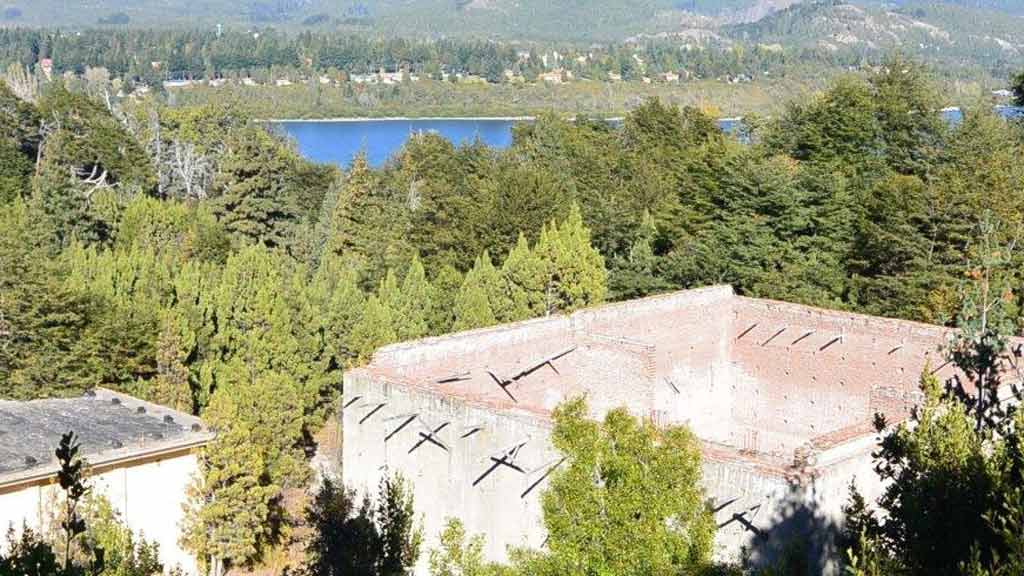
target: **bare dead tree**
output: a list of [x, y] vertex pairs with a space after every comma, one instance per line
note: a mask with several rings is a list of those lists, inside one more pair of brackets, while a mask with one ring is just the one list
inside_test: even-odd
[[16, 96], [21, 99], [30, 102], [35, 102], [39, 95], [39, 83], [35, 74], [27, 68], [19, 64], [11, 64], [3, 75], [2, 79]]
[[213, 172], [210, 158], [198, 150], [195, 144], [176, 140], [171, 144], [170, 159], [172, 168], [184, 187], [184, 198], [191, 200], [201, 200], [206, 198]]
[[74, 167], [71, 170], [73, 176], [79, 178], [83, 184], [89, 187], [84, 193], [86, 200], [90, 200], [95, 192], [101, 189], [108, 189], [112, 187], [111, 183], [108, 180], [108, 171], [96, 163], [89, 169], [85, 169]]

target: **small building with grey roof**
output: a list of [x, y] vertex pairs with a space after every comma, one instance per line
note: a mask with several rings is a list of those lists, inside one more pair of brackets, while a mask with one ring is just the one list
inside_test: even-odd
[[63, 434], [73, 430], [80, 443], [80, 454], [87, 463], [93, 492], [106, 497], [128, 527], [159, 545], [161, 560], [167, 568], [179, 567], [187, 574], [198, 573], [196, 560], [178, 544], [188, 485], [198, 470], [197, 451], [213, 438], [214, 434], [197, 417], [105, 389], [97, 389], [80, 397], [26, 401], [0, 401], [0, 533], [11, 527], [18, 531], [23, 525], [43, 532], [52, 526], [60, 490], [57, 481], [58, 464], [54, 452]]

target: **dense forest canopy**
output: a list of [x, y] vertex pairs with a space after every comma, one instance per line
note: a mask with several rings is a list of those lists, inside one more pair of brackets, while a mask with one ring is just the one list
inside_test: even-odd
[[[775, 119], [750, 119], [747, 144], [725, 135], [704, 112], [648, 101], [627, 116], [621, 128], [581, 116], [571, 120], [551, 115], [517, 126], [512, 147], [500, 151], [478, 144], [455, 146], [437, 135], [416, 135], [384, 168], [372, 169], [360, 158], [347, 170], [308, 163], [286, 142], [228, 104], [169, 107], [152, 100], [115, 102], [53, 82], [32, 102], [0, 86], [0, 379], [4, 397], [21, 399], [75, 394], [99, 384], [201, 415], [220, 433], [203, 458], [185, 537], [190, 549], [236, 566], [251, 565], [281, 537], [276, 528], [288, 520], [281, 494], [308, 482], [307, 449], [338, 398], [344, 368], [366, 361], [381, 344], [574, 310], [603, 302], [716, 283], [730, 283], [741, 294], [944, 324], [956, 317], [978, 218], [985, 213], [1001, 222], [994, 242], [1016, 238], [1024, 217], [1024, 128], [979, 105], [954, 127], [943, 122], [933, 76], [919, 64], [894, 57], [870, 74], [845, 76], [815, 97], [791, 102]], [[1021, 330], [1020, 293], [1008, 292], [1004, 300], [1011, 326]], [[1008, 270], [1024, 270], [1016, 252]]]

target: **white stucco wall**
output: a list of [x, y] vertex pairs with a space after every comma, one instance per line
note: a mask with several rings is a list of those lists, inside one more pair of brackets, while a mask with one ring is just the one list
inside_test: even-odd
[[[135, 465], [129, 465], [100, 473], [89, 478], [95, 493], [105, 496], [120, 514], [123, 521], [135, 532], [159, 544], [161, 561], [168, 570], [178, 565], [186, 574], [198, 574], [196, 561], [178, 545], [178, 541], [186, 497], [186, 488], [197, 468], [196, 456], [190, 453]], [[7, 491], [0, 490], [0, 531], [6, 533], [8, 527], [14, 527], [17, 532], [23, 524], [39, 531], [52, 515], [53, 504], [58, 501], [59, 485], [45, 484]], [[6, 546], [5, 538], [0, 547]]]

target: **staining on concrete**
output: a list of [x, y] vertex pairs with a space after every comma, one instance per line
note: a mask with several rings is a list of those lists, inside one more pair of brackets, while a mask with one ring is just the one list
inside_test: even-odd
[[[952, 372], [939, 351], [949, 331], [940, 327], [736, 296], [729, 286], [715, 286], [604, 306], [575, 313], [389, 346], [379, 350], [368, 366], [345, 373], [343, 476], [347, 485], [372, 491], [385, 471], [398, 471], [411, 480], [428, 538], [436, 538], [446, 517], [462, 518], [468, 532], [487, 535], [487, 556], [503, 561], [507, 545], [541, 546], [545, 539], [539, 502], [543, 486], [561, 457], [549, 446], [550, 414], [562, 401], [585, 395], [595, 419], [620, 406], [662, 425], [686, 424], [702, 442], [705, 486], [719, 521], [717, 555], [736, 559], [744, 548], [755, 562], [773, 559], [788, 540], [811, 538], [814, 558], [825, 558], [853, 479], [869, 497], [881, 490], [869, 459], [876, 440], [871, 424], [874, 413], [883, 413], [890, 423], [904, 421], [920, 398], [918, 378], [927, 365], [944, 378]], [[444, 426], [420, 431], [387, 417], [409, 413]], [[425, 433], [447, 449], [408, 451], [409, 442], [424, 442]], [[822, 563], [824, 574], [835, 569]]]

